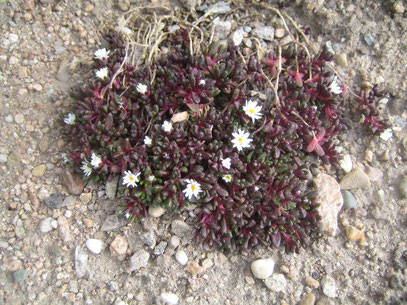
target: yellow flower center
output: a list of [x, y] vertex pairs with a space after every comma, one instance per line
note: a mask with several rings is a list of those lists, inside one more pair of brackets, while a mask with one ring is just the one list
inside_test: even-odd
[[254, 109], [250, 109], [248, 110], [250, 114], [251, 113], [254, 114], [255, 113]]
[[243, 141], [242, 137], [241, 136], [239, 139], [238, 137], [238, 140], [241, 144]]
[[228, 181], [229, 179], [230, 181], [231, 177], [230, 175], [226, 175], [225, 177]]
[[134, 179], [131, 175], [129, 178], [130, 181], [133, 181]]
[[191, 190], [194, 191], [195, 189], [195, 185], [192, 184], [191, 186]]

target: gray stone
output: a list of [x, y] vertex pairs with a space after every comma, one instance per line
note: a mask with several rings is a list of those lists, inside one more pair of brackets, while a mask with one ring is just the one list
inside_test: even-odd
[[105, 187], [106, 195], [110, 200], [114, 200], [116, 197], [117, 190], [118, 186], [119, 176], [115, 176], [111, 181], [107, 181]]
[[63, 242], [67, 243], [71, 241], [72, 240], [72, 236], [70, 231], [69, 224], [67, 218], [63, 216], [59, 216], [58, 219], [58, 231], [59, 235], [63, 241]]
[[407, 176], [405, 176], [402, 180], [399, 185], [399, 191], [402, 197], [407, 198]]
[[223, 2], [219, 2], [209, 8], [210, 12], [210, 14], [226, 14], [230, 12], [231, 10], [231, 9], [230, 5], [226, 4], [222, 5]]
[[24, 121], [24, 115], [20, 113], [16, 115], [15, 114], [14, 121], [18, 124], [22, 124]]
[[270, 277], [265, 280], [265, 284], [267, 288], [275, 292], [279, 292], [284, 290], [286, 286], [287, 283], [284, 275], [275, 273]]
[[51, 196], [44, 200], [45, 205], [52, 209], [60, 209], [62, 206], [63, 208], [63, 204], [65, 197], [65, 196], [58, 192], [51, 195]]
[[336, 285], [335, 281], [331, 276], [327, 275], [325, 275], [322, 280], [321, 283], [322, 289], [324, 294], [329, 297], [334, 298], [336, 298]]
[[24, 269], [20, 269], [16, 271], [13, 274], [13, 278], [14, 282], [18, 282], [16, 283], [22, 282], [27, 278], [28, 274], [26, 270]]
[[81, 278], [85, 276], [88, 272], [87, 262], [88, 260], [88, 254], [83, 250], [82, 250], [80, 246], [77, 246], [75, 250], [75, 271], [78, 278]]
[[101, 231], [116, 231], [124, 225], [124, 220], [118, 217], [118, 215], [109, 215], [111, 216], [107, 216], [101, 228]]
[[0, 163], [6, 163], [7, 161], [7, 156], [6, 156], [2, 154], [0, 154]]
[[148, 231], [150, 232], [146, 232], [142, 234], [141, 234], [140, 238], [141, 238], [143, 242], [151, 248], [154, 248], [156, 244], [156, 237], [154, 232], [152, 231]]
[[154, 249], [154, 254], [158, 256], [158, 255], [162, 255], [164, 253], [167, 246], [167, 242], [163, 241], [161, 241]]
[[57, 227], [57, 222], [54, 218], [50, 217], [48, 217], [44, 219], [40, 222], [39, 228], [42, 233], [46, 233], [50, 231], [51, 231]]
[[226, 39], [230, 33], [232, 27], [232, 23], [229, 21], [222, 21], [218, 18], [217, 18], [213, 21], [214, 31], [214, 36], [218, 39]]
[[130, 257], [129, 270], [131, 271], [135, 271], [143, 267], [146, 267], [148, 263], [149, 257], [150, 257], [149, 253], [144, 250], [140, 250], [136, 252], [135, 252], [131, 258]]
[[370, 180], [368, 176], [361, 168], [357, 167], [356, 168], [352, 170], [353, 171], [343, 177], [340, 182], [340, 188], [343, 190], [347, 190], [366, 187], [371, 185], [370, 184]]
[[337, 220], [339, 212], [343, 205], [343, 200], [339, 185], [334, 178], [326, 174], [321, 173], [314, 179], [314, 183], [318, 192], [315, 202], [318, 206], [318, 211], [321, 218], [320, 223], [320, 227], [322, 232], [329, 236], [335, 236], [338, 230]]
[[274, 33], [275, 31], [273, 27], [271, 26], [260, 26], [262, 27], [257, 27], [250, 33], [253, 35], [264, 40], [271, 41], [275, 40], [274, 39]]
[[243, 28], [240, 28], [236, 30], [231, 34], [232, 43], [233, 42], [235, 46], [239, 46], [242, 43], [244, 36], [243, 37], [244, 32]]
[[364, 34], [364, 40], [368, 46], [373, 46], [375, 42], [375, 38], [370, 34], [366, 34], [365, 36]]
[[357, 202], [355, 198], [351, 192], [347, 190], [342, 190], [344, 191], [341, 191], [343, 198], [344, 204], [344, 208], [347, 209], [352, 209], [356, 207], [358, 203]]
[[268, 258], [264, 259], [259, 259], [252, 262], [251, 266], [251, 270], [254, 276], [259, 279], [265, 279], [269, 278], [272, 274], [274, 270], [275, 263], [273, 259], [271, 258]]
[[187, 224], [183, 221], [179, 220], [174, 220], [171, 225], [171, 232], [176, 235], [180, 237], [183, 237], [191, 234], [192, 232], [192, 228]]
[[0, 249], [7, 249], [9, 245], [8, 242], [1, 240], [0, 241]]

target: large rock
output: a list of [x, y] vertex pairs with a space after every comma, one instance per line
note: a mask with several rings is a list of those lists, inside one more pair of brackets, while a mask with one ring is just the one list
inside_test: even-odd
[[352, 189], [361, 188], [368, 186], [370, 186], [370, 181], [369, 177], [361, 168], [357, 167], [353, 170], [353, 171], [344, 176], [340, 182], [340, 185], [341, 189], [346, 190]]
[[146, 267], [150, 256], [148, 252], [142, 249], [134, 253], [130, 259], [129, 266], [129, 270], [131, 271], [135, 271], [143, 267]]
[[314, 182], [318, 192], [318, 194], [315, 200], [318, 205], [318, 212], [321, 217], [320, 224], [321, 231], [329, 236], [335, 236], [338, 230], [338, 224], [337, 222], [338, 214], [343, 205], [343, 198], [340, 190], [340, 186], [334, 178], [326, 174], [321, 173], [315, 178]]

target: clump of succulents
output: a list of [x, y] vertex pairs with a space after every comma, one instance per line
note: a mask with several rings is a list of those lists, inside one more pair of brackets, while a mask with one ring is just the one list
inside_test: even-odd
[[[76, 100], [71, 111], [64, 120], [68, 127], [66, 134], [70, 147], [69, 158], [77, 170], [86, 178], [104, 181], [120, 176], [127, 202], [125, 208], [133, 218], [143, 217], [152, 205], [181, 210], [192, 202], [199, 207], [196, 223], [196, 236], [203, 244], [231, 251], [237, 247], [248, 251], [259, 244], [278, 247], [284, 244], [286, 251], [298, 251], [316, 229], [318, 218], [312, 192], [309, 187], [311, 176], [309, 169], [312, 164], [322, 163], [336, 167], [339, 159], [337, 135], [345, 130], [340, 107], [344, 90], [326, 64], [333, 56], [325, 49], [313, 58], [307, 57], [305, 51], [297, 51], [292, 44], [278, 54], [277, 50], [269, 52], [259, 63], [254, 57], [243, 61], [236, 47], [225, 41], [202, 45], [200, 52], [191, 53], [189, 36], [187, 30], [180, 30], [168, 37], [164, 44], [168, 51], [156, 60], [137, 69], [125, 61], [126, 53], [125, 43], [118, 33], [112, 31], [105, 35], [110, 47], [95, 51], [95, 76], [86, 89], [79, 89], [72, 94]], [[365, 102], [368, 113], [367, 118], [374, 114]], [[380, 128], [377, 122], [371, 119], [371, 123]]]

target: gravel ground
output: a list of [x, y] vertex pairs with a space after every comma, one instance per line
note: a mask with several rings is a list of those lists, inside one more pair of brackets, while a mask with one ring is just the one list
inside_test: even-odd
[[[193, 236], [186, 216], [193, 213], [193, 209], [177, 216], [167, 212], [159, 217], [148, 217], [139, 223], [128, 224], [116, 208], [120, 199], [113, 199], [110, 189], [94, 184], [86, 185], [84, 189], [75, 180], [70, 185], [79, 189], [76, 196], [69, 192], [59, 178], [64, 173], [63, 156], [65, 144], [60, 135], [60, 115], [66, 113], [70, 104], [69, 89], [75, 85], [84, 85], [83, 79], [89, 76], [93, 53], [99, 46], [102, 34], [107, 25], [115, 25], [119, 16], [140, 3], [127, 0], [112, 1], [0, 0], [1, 35], [0, 40], [0, 209], [0, 304], [225, 304], [407, 304], [407, 262], [406, 225], [407, 201], [398, 189], [407, 171], [407, 109], [406, 105], [407, 43], [407, 15], [402, 1], [326, 1], [298, 0], [285, 10], [299, 23], [310, 27], [310, 38], [318, 45], [330, 41], [336, 54], [336, 68], [351, 88], [357, 88], [369, 81], [390, 92], [389, 101], [382, 106], [392, 125], [392, 136], [388, 141], [369, 135], [358, 123], [358, 114], [348, 111], [354, 126], [343, 139], [344, 154], [349, 155], [356, 173], [349, 194], [344, 195], [346, 206], [339, 211], [337, 235], [332, 238], [324, 234], [299, 254], [284, 254], [282, 250], [261, 248], [249, 254], [236, 253], [227, 256], [217, 251], [206, 250], [192, 240]], [[244, 25], [255, 29], [267, 24], [263, 20], [275, 20], [264, 10], [258, 9], [257, 14], [244, 15], [245, 1], [231, 1], [226, 13], [219, 13], [223, 28], [218, 30], [219, 35], [235, 33], [239, 18], [244, 16]], [[349, 178], [344, 171], [332, 172], [328, 169], [321, 169], [336, 178], [343, 190]], [[183, 0], [182, 4], [204, 10], [201, 1]], [[153, 6], [163, 5], [176, 7], [180, 3], [151, 1], [142, 3]], [[269, 260], [257, 262], [260, 267], [251, 268], [252, 262], [262, 258]], [[259, 278], [265, 272], [269, 272], [265, 280]], [[350, 98], [348, 108], [353, 109]], [[247, 27], [245, 35], [251, 35]]]

